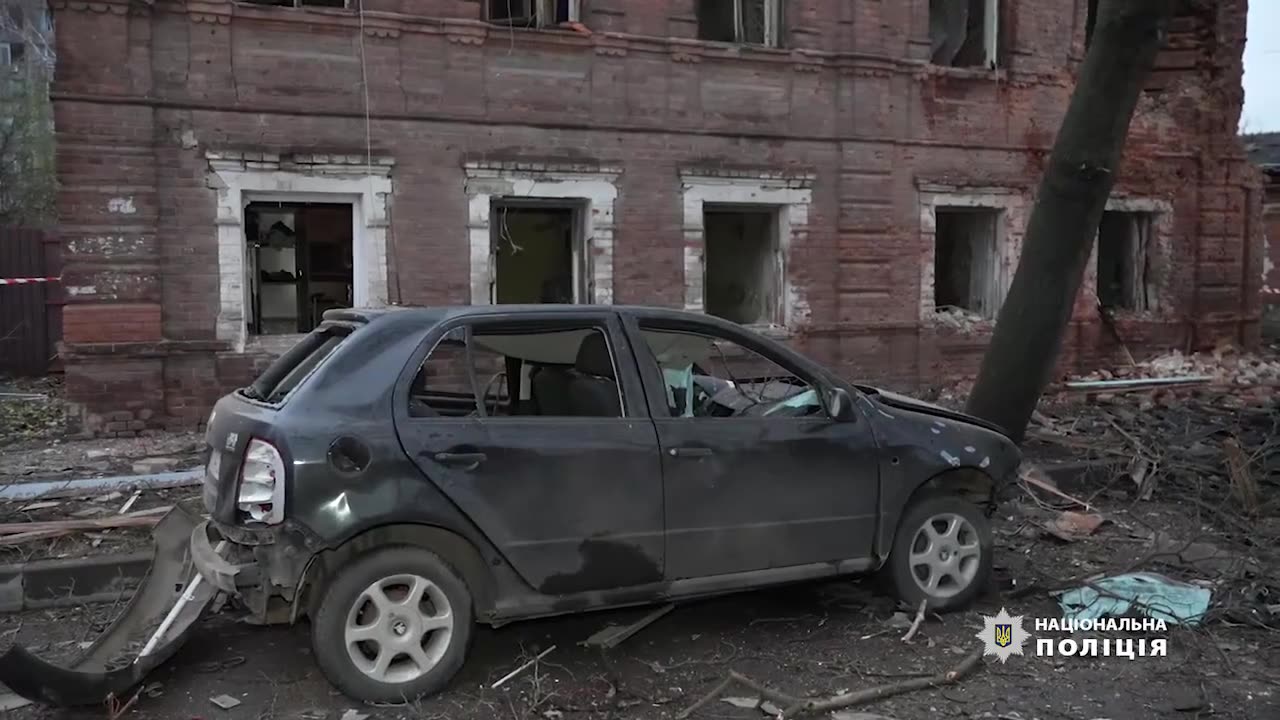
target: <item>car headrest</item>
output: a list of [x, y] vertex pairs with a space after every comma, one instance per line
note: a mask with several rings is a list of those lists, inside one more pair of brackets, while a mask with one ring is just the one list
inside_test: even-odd
[[604, 335], [597, 330], [587, 335], [580, 344], [576, 358], [575, 369], [586, 374], [615, 379], [615, 374], [607, 341]]

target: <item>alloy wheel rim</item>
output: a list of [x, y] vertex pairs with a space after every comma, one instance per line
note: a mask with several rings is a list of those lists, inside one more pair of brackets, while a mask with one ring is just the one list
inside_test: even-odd
[[452, 608], [445, 594], [435, 583], [415, 574], [400, 574], [381, 579], [369, 585], [359, 594], [349, 610], [344, 628], [344, 644], [352, 664], [367, 677], [382, 683], [401, 684], [415, 680], [428, 673], [438, 665], [449, 646], [455, 628]]
[[978, 533], [971, 522], [956, 513], [940, 513], [929, 518], [918, 529], [909, 547], [908, 566], [913, 579], [921, 590], [930, 598], [947, 599], [965, 591], [976, 577], [982, 557], [982, 551]]

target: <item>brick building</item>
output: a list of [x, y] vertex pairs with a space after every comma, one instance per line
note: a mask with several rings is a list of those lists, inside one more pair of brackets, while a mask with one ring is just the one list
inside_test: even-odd
[[1263, 204], [1264, 260], [1263, 300], [1264, 310], [1264, 332], [1271, 337], [1280, 337], [1280, 133], [1259, 133], [1243, 137], [1251, 160], [1263, 174], [1264, 186]]
[[[125, 432], [163, 424], [196, 425], [217, 395], [242, 383], [329, 307], [353, 303], [626, 302], [700, 309], [766, 328], [851, 376], [907, 388], [975, 371], [1016, 261], [1033, 195], [1084, 52], [1097, 0], [839, 0], [363, 0], [363, 12], [346, 8], [356, 0], [54, 0], [59, 59], [55, 96], [67, 302], [64, 332], [68, 390], [94, 432]], [[1097, 314], [1102, 302], [1133, 352], [1257, 340], [1260, 311], [1260, 185], [1238, 138], [1246, 0], [1190, 0], [1181, 12], [1135, 118], [1127, 157], [1070, 330], [1063, 370], [1109, 360], [1119, 347]]]

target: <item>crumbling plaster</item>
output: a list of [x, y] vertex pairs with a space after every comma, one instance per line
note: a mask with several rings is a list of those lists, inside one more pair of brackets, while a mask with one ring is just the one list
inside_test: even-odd
[[789, 271], [793, 249], [804, 247], [809, 233], [810, 210], [813, 200], [813, 176], [808, 174], [795, 175], [730, 173], [716, 174], [701, 170], [681, 172], [683, 231], [684, 309], [694, 312], [703, 312], [705, 308], [705, 205], [737, 205], [746, 208], [767, 208], [776, 210], [779, 256], [776, 276], [780, 284], [779, 289], [781, 326], [758, 328], [775, 334], [793, 331], [808, 319], [808, 306], [802, 289], [792, 282]]

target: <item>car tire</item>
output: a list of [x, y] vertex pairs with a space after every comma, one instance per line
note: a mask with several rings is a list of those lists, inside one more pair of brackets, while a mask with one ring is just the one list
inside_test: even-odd
[[990, 521], [980, 507], [956, 494], [932, 492], [918, 498], [908, 507], [899, 524], [892, 549], [884, 570], [892, 590], [901, 601], [915, 609], [924, 600], [928, 609], [942, 611], [961, 609], [973, 601], [988, 583], [992, 567], [993, 543]]
[[[451, 681], [465, 661], [473, 631], [473, 602], [463, 578], [436, 554], [420, 547], [398, 546], [365, 553], [338, 571], [324, 592], [312, 624], [312, 647], [318, 664], [329, 682], [350, 698], [363, 702], [403, 703], [439, 692]], [[419, 602], [410, 602], [411, 593]]]

